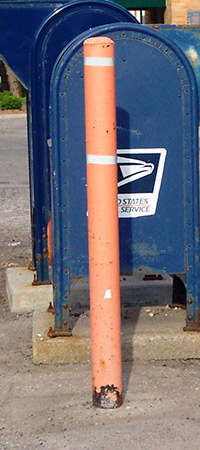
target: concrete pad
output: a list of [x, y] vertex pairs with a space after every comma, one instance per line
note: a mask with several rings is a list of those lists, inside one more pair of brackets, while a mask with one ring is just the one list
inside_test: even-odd
[[[190, 332], [184, 332], [185, 320], [186, 312], [180, 308], [176, 309], [165, 307], [137, 308], [122, 308], [122, 349], [123, 361], [131, 361], [135, 359], [148, 360], [164, 360], [193, 359], [200, 358], [200, 333]], [[90, 359], [90, 318], [89, 311], [80, 313], [79, 317], [75, 316], [72, 320], [72, 337], [65, 337], [49, 338], [47, 335], [49, 328], [54, 325], [54, 317], [50, 312], [34, 312], [33, 321], [33, 359], [35, 364], [44, 364], [87, 363]]]
[[52, 301], [53, 294], [52, 285], [43, 285], [33, 286], [32, 284], [34, 276], [34, 272], [29, 270], [26, 268], [10, 268], [6, 270], [6, 289], [10, 307], [11, 312], [19, 313], [23, 313], [30, 312], [34, 310], [42, 310], [47, 309], [50, 301]]
[[65, 337], [49, 338], [47, 334], [51, 325], [53, 328], [54, 317], [51, 313], [44, 311], [43, 312], [35, 311], [33, 317], [33, 360], [35, 364], [52, 364], [75, 363], [87, 363], [90, 359], [90, 335], [88, 326], [89, 324], [88, 317], [84, 323], [80, 332], [77, 330], [72, 337]]
[[[34, 272], [29, 270], [26, 268], [9, 268], [6, 272], [6, 288], [10, 306], [11, 312], [22, 313], [29, 312], [35, 310], [42, 310], [47, 309], [49, 302], [53, 302], [53, 291], [51, 285], [46, 285], [32, 286]], [[165, 305], [171, 303], [172, 299], [172, 278], [166, 274], [163, 275], [163, 280], [143, 280], [144, 274], [140, 273], [133, 276], [126, 276], [120, 277], [121, 295], [121, 301], [123, 306], [129, 306], [160, 305]], [[75, 280], [71, 288], [70, 302], [72, 308], [89, 307], [89, 282], [87, 277], [81, 278], [83, 279]]]

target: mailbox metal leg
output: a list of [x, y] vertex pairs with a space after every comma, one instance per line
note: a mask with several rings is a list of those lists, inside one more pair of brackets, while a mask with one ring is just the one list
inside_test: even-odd
[[49, 282], [48, 256], [47, 241], [47, 225], [49, 218], [49, 209], [50, 197], [49, 193], [50, 189], [49, 172], [49, 162], [45, 156], [40, 150], [41, 148], [36, 138], [35, 126], [36, 128], [35, 119], [31, 120], [35, 113], [32, 114], [32, 104], [30, 91], [27, 92], [27, 115], [28, 137], [29, 172], [30, 196], [31, 226], [32, 248], [32, 269], [36, 269], [37, 273], [37, 276], [33, 283], [34, 285], [41, 284], [48, 284]]
[[188, 299], [187, 309], [186, 326], [184, 327], [184, 331], [195, 331], [200, 332], [200, 309], [199, 302], [193, 301], [190, 299]]
[[[45, 284], [49, 283], [48, 255], [47, 240], [47, 221], [45, 215], [45, 205], [41, 198], [37, 198], [35, 205], [35, 247], [36, 259], [37, 281], [35, 284]], [[40, 197], [41, 193], [37, 196]], [[37, 189], [38, 186], [34, 187]]]
[[31, 268], [32, 270], [36, 270], [36, 263], [35, 242], [35, 230], [34, 197], [33, 175], [33, 159], [32, 138], [32, 130], [31, 109], [31, 94], [29, 90], [27, 92], [27, 97], [26, 101], [27, 107], [27, 123], [28, 145], [28, 150], [29, 172], [29, 182], [30, 204], [31, 224], [31, 228], [32, 250], [32, 261]]
[[173, 275], [173, 305], [182, 305], [186, 307], [187, 311], [186, 322], [186, 326], [184, 327], [184, 331], [200, 331], [200, 311], [199, 296], [195, 297], [191, 295], [193, 290], [193, 286], [186, 288], [187, 283], [186, 282], [186, 275]]
[[[66, 225], [63, 225], [61, 219], [59, 226], [59, 232], [57, 232], [57, 236], [55, 238], [55, 233], [53, 233], [54, 246], [53, 265], [53, 276], [54, 298], [54, 305], [55, 323], [54, 329], [50, 328], [48, 335], [51, 337], [62, 336], [70, 336], [71, 334], [69, 327], [69, 310], [70, 288], [70, 281], [68, 265], [68, 261], [69, 251], [67, 239], [67, 229]], [[56, 215], [55, 220], [59, 219], [59, 215]]]
[[35, 243], [35, 259], [37, 274], [37, 281], [33, 284], [45, 284], [49, 283], [48, 253], [47, 242], [47, 226], [50, 216], [50, 198], [49, 161], [47, 152], [45, 153], [39, 140], [37, 132], [37, 125], [38, 117], [33, 100], [34, 96], [34, 91], [32, 94], [32, 131], [33, 143], [32, 141], [33, 148], [32, 152], [33, 156], [33, 165], [31, 162], [31, 170], [33, 168], [33, 174], [31, 176], [33, 188], [32, 189], [32, 196], [34, 196], [34, 222], [33, 226]]
[[52, 152], [52, 180], [53, 200], [52, 223], [53, 251], [53, 278], [55, 321], [55, 325], [54, 329], [51, 328], [48, 333], [50, 337], [63, 336], [70, 336], [71, 334], [69, 327], [69, 311], [70, 289], [70, 276], [69, 261], [70, 257], [69, 232], [69, 215], [68, 192], [62, 187], [67, 185], [67, 164], [66, 160], [59, 148], [57, 152]]
[[200, 332], [200, 304], [199, 287], [199, 280], [197, 280], [196, 285], [196, 291], [197, 295], [191, 295], [192, 291], [191, 291], [189, 283], [188, 282], [187, 293], [187, 309], [186, 326], [184, 327], [184, 331], [195, 331]]

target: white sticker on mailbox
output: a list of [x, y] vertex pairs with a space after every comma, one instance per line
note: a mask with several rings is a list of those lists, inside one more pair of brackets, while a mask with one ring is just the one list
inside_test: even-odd
[[164, 148], [151, 148], [147, 149], [123, 149], [117, 150], [118, 176], [118, 214], [120, 218], [134, 218], [142, 216], [154, 215], [156, 211], [157, 205], [163, 174], [167, 150]]

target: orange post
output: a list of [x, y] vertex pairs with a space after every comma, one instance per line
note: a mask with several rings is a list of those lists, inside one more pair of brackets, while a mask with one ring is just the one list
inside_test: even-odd
[[104, 408], [114, 408], [122, 405], [122, 379], [121, 346], [120, 292], [119, 277], [119, 241], [117, 195], [117, 167], [116, 144], [116, 116], [115, 93], [114, 43], [110, 38], [100, 37], [87, 39], [84, 43], [84, 69], [86, 136], [88, 213], [89, 259], [90, 287], [91, 340], [92, 354], [92, 369], [93, 401], [94, 405]]

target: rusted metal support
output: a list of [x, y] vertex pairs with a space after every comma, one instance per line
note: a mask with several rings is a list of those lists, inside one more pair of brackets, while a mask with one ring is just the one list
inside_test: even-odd
[[47, 239], [48, 255], [48, 264], [51, 265], [52, 265], [52, 244], [53, 246], [52, 241], [52, 219], [50, 219], [49, 223], [48, 221], [47, 232]]
[[61, 336], [62, 337], [66, 337], [64, 336], [68, 337], [72, 336], [72, 334], [70, 330], [64, 330], [63, 328], [59, 329], [56, 329], [56, 330], [51, 327], [50, 326], [48, 333], [47, 333], [50, 338], [53, 338]]
[[116, 116], [115, 93], [114, 43], [110, 38], [99, 37], [87, 39], [84, 43], [85, 98], [86, 140], [87, 166], [88, 221], [89, 253], [90, 305], [91, 327], [91, 341], [93, 400], [94, 405], [103, 408], [116, 408], [122, 404], [122, 378], [121, 355], [121, 330], [120, 307], [119, 266], [119, 240], [117, 194], [117, 167], [116, 144]]
[[38, 281], [37, 278], [36, 274], [34, 274], [34, 278], [32, 284], [34, 286], [43, 285], [47, 285], [51, 284], [51, 281]]
[[49, 312], [53, 314], [55, 313], [55, 309], [53, 305], [52, 306], [52, 302], [49, 302], [49, 306], [47, 310], [47, 312]]
[[37, 270], [36, 269], [33, 265], [33, 262], [34, 261], [30, 260], [28, 266], [28, 270], [33, 271]]
[[[198, 308], [197, 307], [195, 311], [194, 308], [195, 305], [196, 307], [197, 302], [194, 302], [192, 298], [189, 298], [187, 303], [187, 310], [186, 325], [183, 330], [186, 331], [193, 331], [200, 332], [200, 312]], [[190, 312], [191, 309], [191, 314]]]

